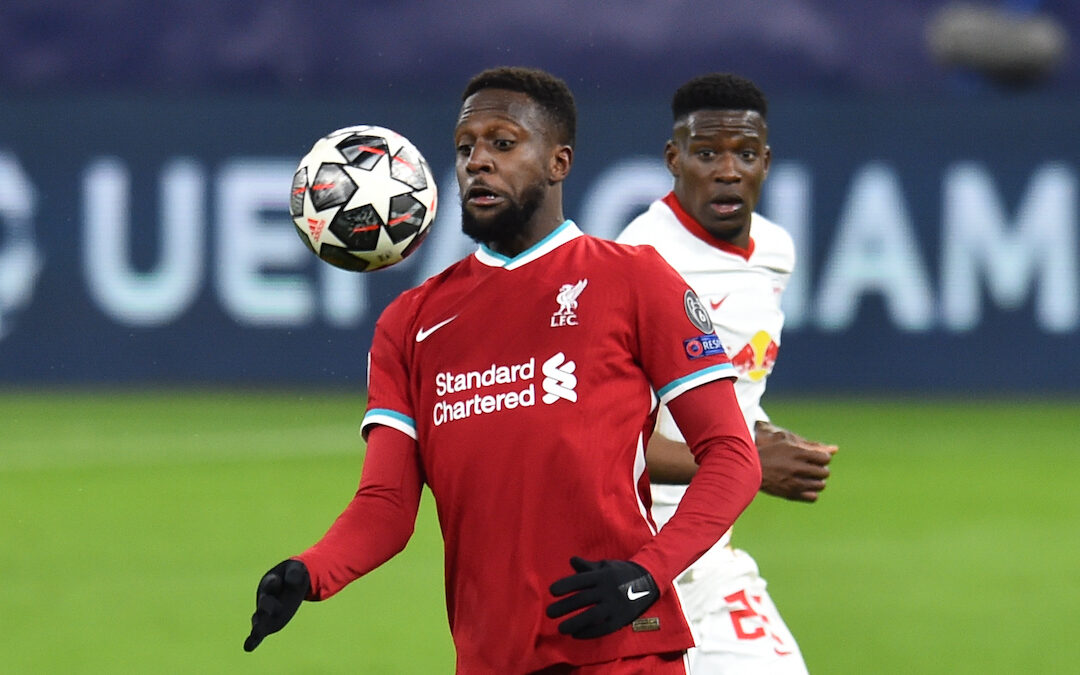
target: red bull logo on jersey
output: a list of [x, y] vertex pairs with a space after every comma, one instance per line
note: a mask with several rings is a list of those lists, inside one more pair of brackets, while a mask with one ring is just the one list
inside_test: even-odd
[[758, 381], [766, 377], [772, 370], [778, 354], [778, 345], [766, 331], [759, 331], [751, 339], [731, 360], [738, 372], [754, 381]]

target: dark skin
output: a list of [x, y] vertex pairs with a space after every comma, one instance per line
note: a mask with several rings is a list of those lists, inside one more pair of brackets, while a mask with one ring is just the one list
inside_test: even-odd
[[[501, 89], [485, 89], [476, 92], [464, 101], [454, 133], [456, 168], [463, 213], [472, 217], [482, 241], [492, 250], [508, 257], [514, 257], [538, 242], [563, 222], [562, 185], [570, 170], [573, 158], [573, 148], [559, 141], [556, 128], [542, 108], [527, 94]], [[536, 206], [523, 222], [507, 222], [506, 214], [530, 201]]]
[[[825, 488], [827, 478], [830, 474], [828, 465], [838, 446], [810, 441], [790, 431], [759, 420], [755, 426], [755, 439], [762, 467], [762, 492], [794, 501], [815, 502]], [[653, 432], [648, 444], [646, 458], [651, 481], [663, 484], [686, 484], [698, 469], [687, 445]]]
[[702, 110], [691, 113], [677, 121], [673, 130], [673, 138], [667, 142], [664, 153], [667, 166], [674, 179], [674, 191], [681, 205], [711, 234], [719, 239], [745, 249], [749, 245], [751, 215], [758, 202], [771, 159], [771, 152], [767, 142], [767, 125], [758, 112], [743, 110]]
[[[683, 207], [708, 232], [719, 240], [747, 249], [750, 242], [751, 215], [757, 205], [771, 159], [771, 152], [767, 142], [767, 124], [759, 112], [748, 110], [707, 110], [691, 112], [675, 123], [672, 139], [665, 146], [665, 162], [674, 179], [674, 193]], [[794, 501], [815, 502], [825, 488], [832, 456], [837, 446], [814, 442], [767, 422], [758, 421], [753, 429], [762, 467], [762, 492]], [[657, 483], [686, 484], [698, 468], [687, 445], [654, 432], [647, 447], [646, 458], [651, 480]]]

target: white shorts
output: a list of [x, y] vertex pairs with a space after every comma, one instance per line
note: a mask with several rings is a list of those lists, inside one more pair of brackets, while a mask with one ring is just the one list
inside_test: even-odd
[[720, 673], [727, 675], [807, 675], [807, 669], [797, 644], [767, 592], [765, 580], [760, 577], [756, 563], [747, 552], [724, 546], [715, 548], [677, 579], [678, 592], [696, 639], [697, 647], [688, 651], [691, 675], [702, 675]]

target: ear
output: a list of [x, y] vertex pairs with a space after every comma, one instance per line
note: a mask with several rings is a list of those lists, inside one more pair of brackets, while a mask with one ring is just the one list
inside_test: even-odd
[[769, 169], [771, 162], [771, 150], [770, 146], [766, 145], [764, 149], [763, 158], [764, 171], [764, 175], [767, 177]]
[[664, 152], [664, 158], [666, 166], [673, 177], [678, 178], [680, 174], [680, 169], [678, 160], [679, 152], [677, 145], [673, 140], [668, 140], [665, 145]]
[[551, 155], [549, 166], [549, 182], [553, 184], [561, 182], [566, 179], [570, 171], [573, 160], [573, 148], [568, 145], [558, 145], [554, 149]]

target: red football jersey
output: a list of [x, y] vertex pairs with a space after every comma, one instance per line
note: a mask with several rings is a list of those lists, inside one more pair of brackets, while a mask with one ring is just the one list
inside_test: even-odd
[[417, 440], [418, 467], [434, 495], [444, 538], [448, 614], [461, 672], [526, 672], [557, 663], [588, 664], [639, 654], [678, 651], [692, 646], [692, 639], [670, 579], [658, 578], [661, 598], [642, 617], [651, 620], [595, 640], [575, 640], [556, 631], [559, 621], [546, 618], [550, 583], [573, 573], [569, 558], [628, 559], [655, 537], [643, 448], [653, 427], [658, 399], [665, 402], [700, 384], [737, 375], [715, 337], [704, 309], [680, 276], [650, 247], [629, 247], [584, 235], [568, 220], [538, 244], [511, 260], [485, 247], [393, 301], [377, 323], [369, 363], [369, 406], [362, 427], [385, 424]]

